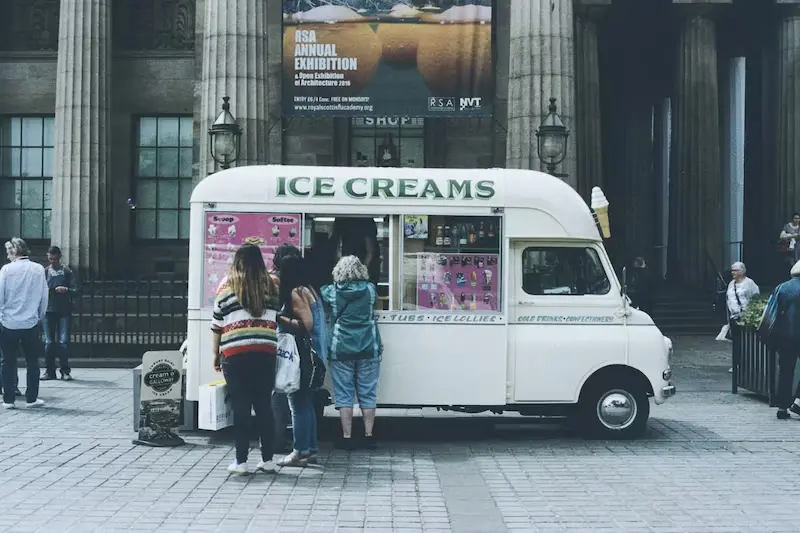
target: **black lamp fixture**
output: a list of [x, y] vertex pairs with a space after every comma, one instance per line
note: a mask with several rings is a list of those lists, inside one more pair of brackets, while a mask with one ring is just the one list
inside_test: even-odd
[[211, 156], [214, 160], [224, 170], [229, 169], [231, 165], [238, 159], [240, 152], [242, 129], [238, 124], [230, 111], [229, 97], [225, 96], [223, 99], [222, 111], [217, 118], [209, 130]]
[[536, 132], [537, 142], [537, 152], [540, 160], [543, 161], [547, 169], [548, 173], [557, 177], [566, 177], [566, 175], [560, 175], [555, 173], [555, 167], [565, 159], [567, 151], [567, 140], [569, 135], [569, 131], [564, 124], [557, 112], [556, 98], [549, 98], [548, 114], [547, 114]]

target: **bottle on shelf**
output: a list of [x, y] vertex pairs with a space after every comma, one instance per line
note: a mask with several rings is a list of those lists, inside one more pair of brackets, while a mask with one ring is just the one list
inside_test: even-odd
[[478, 237], [479, 242], [483, 241], [486, 237], [485, 226], [483, 221], [481, 221], [479, 226]]
[[487, 237], [490, 239], [494, 239], [495, 237], [495, 230], [494, 223], [490, 223], [489, 226], [488, 232], [487, 233]]
[[474, 224], [470, 224], [470, 226], [468, 236], [468, 244], [473, 245], [471, 244], [475, 244], [476, 240], [476, 232]]
[[468, 232], [467, 227], [464, 223], [460, 226], [459, 233], [459, 245], [467, 245], [468, 241]]
[[442, 224], [436, 226], [436, 230], [435, 245], [438, 246], [443, 246], [444, 244], [444, 229]]
[[446, 247], [450, 247], [452, 244], [452, 239], [451, 228], [449, 225], [445, 227], [443, 241], [443, 245]]

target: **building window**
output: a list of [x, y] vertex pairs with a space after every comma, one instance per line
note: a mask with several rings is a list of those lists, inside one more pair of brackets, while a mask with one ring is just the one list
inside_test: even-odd
[[141, 117], [137, 125], [135, 164], [135, 237], [142, 240], [189, 239], [189, 204], [192, 188], [192, 165], [193, 119], [189, 117]]
[[53, 173], [54, 141], [54, 117], [0, 117], [0, 237], [20, 236], [25, 239], [36, 240], [49, 239], [51, 232], [51, 186]]
[[352, 119], [351, 138], [351, 166], [363, 166], [424, 168], [424, 118], [394, 117], [367, 117]]

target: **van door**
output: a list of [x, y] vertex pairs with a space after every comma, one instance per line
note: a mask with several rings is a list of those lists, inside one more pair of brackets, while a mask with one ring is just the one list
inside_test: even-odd
[[596, 370], [608, 364], [623, 363], [626, 357], [626, 334], [623, 303], [618, 284], [603, 249], [593, 243], [561, 243], [526, 241], [511, 241], [511, 253], [509, 299], [509, 339], [510, 363], [513, 368], [513, 402], [574, 402], [578, 399], [582, 383]]

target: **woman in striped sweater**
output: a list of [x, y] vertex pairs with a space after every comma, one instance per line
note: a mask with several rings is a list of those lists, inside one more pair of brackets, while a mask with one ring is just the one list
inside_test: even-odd
[[247, 460], [249, 452], [251, 408], [255, 410], [258, 433], [260, 437], [262, 459], [256, 468], [261, 471], [274, 472], [273, 453], [273, 427], [271, 397], [275, 378], [277, 339], [277, 308], [278, 296], [273, 282], [265, 266], [260, 249], [252, 245], [243, 245], [236, 253], [227, 279], [220, 285], [215, 301], [211, 328], [213, 333], [212, 349], [215, 369], [224, 373], [233, 409], [236, 459], [228, 468], [229, 472], [240, 475], [248, 474]]

